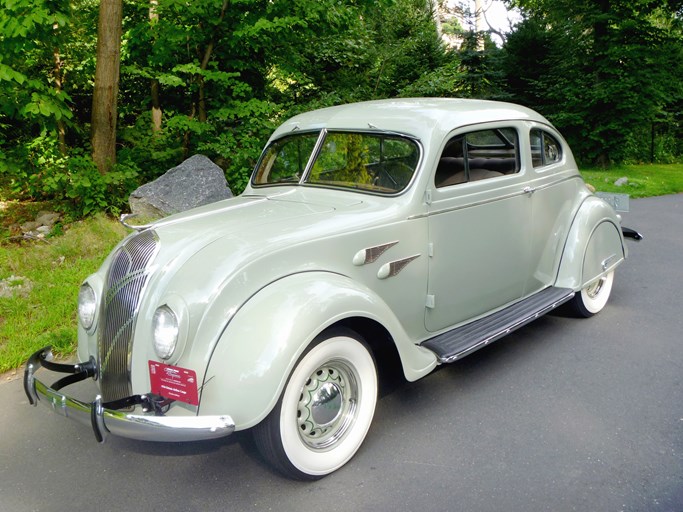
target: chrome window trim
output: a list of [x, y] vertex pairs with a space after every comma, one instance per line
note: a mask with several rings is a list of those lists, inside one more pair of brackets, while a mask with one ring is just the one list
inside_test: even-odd
[[[379, 197], [397, 197], [402, 195], [411, 188], [423, 171], [421, 167], [424, 159], [424, 147], [418, 138], [409, 134], [391, 131], [377, 130], [370, 130], [322, 128], [310, 157], [298, 182], [257, 184], [253, 181], [265, 152], [265, 148], [251, 175], [250, 184], [254, 189], [262, 189], [272, 187], [300, 186], [314, 188], [320, 188], [367, 194]], [[350, 133], [367, 134], [379, 136], [383, 135], [406, 139], [414, 143], [418, 150], [418, 158], [411, 179], [402, 190], [392, 193], [383, 193], [359, 188], [357, 189], [326, 184], [312, 183], [307, 181], [328, 133]], [[291, 132], [269, 142], [266, 148], [272, 144], [284, 138], [291, 136]], [[299, 133], [314, 133], [319, 130], [307, 130]]]

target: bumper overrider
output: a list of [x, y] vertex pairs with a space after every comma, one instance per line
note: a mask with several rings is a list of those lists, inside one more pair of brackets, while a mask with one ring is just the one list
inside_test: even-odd
[[[108, 434], [140, 440], [173, 442], [212, 439], [226, 436], [234, 432], [235, 426], [231, 416], [171, 416], [165, 414], [172, 405], [172, 401], [151, 393], [146, 395], [135, 395], [111, 402], [103, 402], [99, 395], [91, 402], [84, 402], [62, 394], [60, 390], [69, 385], [91, 378], [96, 378], [97, 372], [95, 360], [73, 365], [52, 362], [52, 348], [48, 346], [34, 353], [27, 362], [24, 374], [24, 389], [31, 405], [36, 406], [39, 402], [51, 408], [57, 413], [91, 427], [98, 442], [104, 442]], [[48, 370], [69, 375], [48, 386], [35, 377], [36, 371], [42, 367]]]

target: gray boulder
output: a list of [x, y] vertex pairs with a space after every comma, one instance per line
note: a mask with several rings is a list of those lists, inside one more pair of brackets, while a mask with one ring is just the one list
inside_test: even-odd
[[222, 169], [205, 156], [201, 155], [194, 155], [152, 182], [143, 185], [134, 191], [129, 197], [129, 203], [132, 213], [144, 216], [157, 217], [181, 212], [196, 207], [211, 203], [234, 196], [229, 188]]
[[31, 221], [21, 224], [20, 228], [23, 234], [23, 238], [28, 239], [43, 239], [51, 233], [54, 226], [60, 219], [60, 214], [54, 212], [42, 211], [38, 213], [35, 221]]

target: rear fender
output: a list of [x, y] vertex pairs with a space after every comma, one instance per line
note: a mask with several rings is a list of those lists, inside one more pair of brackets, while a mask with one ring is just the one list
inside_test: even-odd
[[569, 232], [563, 251], [555, 286], [572, 289], [578, 291], [602, 276], [614, 270], [627, 256], [627, 252], [617, 215], [611, 207], [603, 200], [594, 196], [589, 196], [582, 204], [575, 217]]
[[399, 321], [385, 303], [370, 290], [342, 275], [324, 272], [306, 272], [285, 277], [262, 289], [240, 308], [223, 332], [209, 361], [200, 403], [200, 414], [209, 415], [216, 413], [229, 414], [234, 420], [238, 430], [248, 428], [260, 422], [275, 405], [295, 364], [311, 341], [322, 331], [340, 321], [352, 317], [365, 317], [381, 323], [390, 333], [398, 350], [406, 377], [412, 381], [431, 371], [437, 363], [433, 353], [414, 344], [407, 338]]

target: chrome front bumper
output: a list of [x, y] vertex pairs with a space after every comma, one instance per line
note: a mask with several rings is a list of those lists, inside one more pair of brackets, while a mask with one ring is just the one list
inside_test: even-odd
[[[60, 388], [95, 376], [95, 363], [91, 362], [72, 365], [54, 363], [50, 361], [52, 357], [51, 347], [45, 347], [32, 355], [27, 362], [24, 375], [24, 389], [31, 405], [36, 406], [39, 401], [59, 414], [73, 419], [85, 425], [91, 426], [97, 440], [103, 443], [109, 434], [140, 440], [172, 442], [212, 439], [226, 436], [234, 432], [235, 426], [231, 416], [168, 416], [164, 414], [158, 397], [151, 395], [136, 395], [115, 402], [103, 403], [99, 394], [93, 402], [83, 402], [60, 393]], [[70, 375], [48, 386], [35, 377], [35, 372], [41, 367]], [[123, 408], [129, 409], [131, 405], [136, 407], [132, 412], [117, 410]]]

